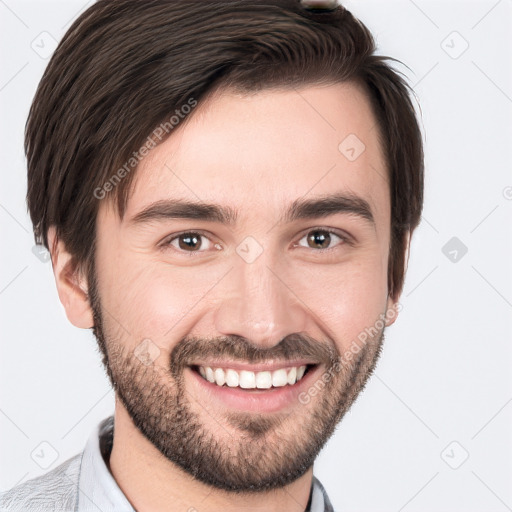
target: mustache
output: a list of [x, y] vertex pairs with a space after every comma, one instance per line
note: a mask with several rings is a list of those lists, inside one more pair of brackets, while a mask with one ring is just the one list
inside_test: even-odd
[[285, 362], [289, 360], [304, 358], [316, 363], [322, 363], [329, 367], [340, 360], [340, 354], [335, 344], [331, 340], [319, 341], [304, 333], [294, 333], [282, 339], [278, 344], [271, 347], [262, 347], [241, 336], [235, 335], [211, 338], [187, 337], [183, 338], [172, 350], [170, 356], [171, 371], [175, 375], [179, 374], [184, 368], [210, 357], [219, 358], [228, 358], [232, 360], [253, 364], [271, 360]]

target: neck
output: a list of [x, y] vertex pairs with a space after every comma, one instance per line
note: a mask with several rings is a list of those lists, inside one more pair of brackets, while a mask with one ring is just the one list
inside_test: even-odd
[[200, 512], [206, 510], [210, 512], [220, 512], [245, 510], [243, 512], [261, 511], [270, 512], [286, 510], [296, 512], [304, 512], [308, 502], [312, 481], [313, 472], [312, 467], [301, 477], [291, 484], [280, 489], [258, 493], [232, 493], [214, 488], [197, 480], [162, 455], [136, 428], [123, 405], [116, 399], [114, 440], [109, 465], [110, 471], [122, 491], [135, 509], [140, 512], [168, 512], [181, 511]]

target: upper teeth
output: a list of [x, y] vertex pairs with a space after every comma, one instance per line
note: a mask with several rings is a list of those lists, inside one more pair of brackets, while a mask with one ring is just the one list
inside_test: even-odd
[[268, 389], [272, 387], [281, 387], [287, 385], [292, 385], [301, 380], [307, 367], [303, 364], [302, 366], [276, 370], [255, 372], [243, 370], [237, 371], [233, 369], [229, 369], [206, 367], [200, 366], [199, 369], [201, 376], [210, 382], [222, 386], [225, 384], [229, 387], [240, 387], [246, 389]]

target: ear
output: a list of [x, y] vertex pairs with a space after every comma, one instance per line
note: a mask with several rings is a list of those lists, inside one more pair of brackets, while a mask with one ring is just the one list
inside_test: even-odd
[[[388, 295], [386, 311], [386, 319], [385, 317], [386, 327], [391, 325], [397, 320], [398, 314], [401, 310], [402, 306], [399, 301], [400, 295], [394, 298], [390, 295]], [[411, 231], [407, 231], [405, 235], [405, 243], [404, 266], [404, 276], [406, 275], [410, 253]]]
[[385, 322], [386, 328], [390, 326], [396, 321], [399, 312], [402, 308], [397, 298], [395, 301], [391, 296], [388, 296], [386, 311], [385, 316]]
[[53, 269], [59, 298], [65, 310], [67, 318], [74, 326], [85, 329], [93, 327], [94, 323], [92, 310], [90, 306], [88, 295], [87, 280], [81, 276], [73, 261], [72, 255], [67, 252], [63, 242], [57, 239], [55, 227], [51, 226], [48, 231], [48, 245], [49, 245]]

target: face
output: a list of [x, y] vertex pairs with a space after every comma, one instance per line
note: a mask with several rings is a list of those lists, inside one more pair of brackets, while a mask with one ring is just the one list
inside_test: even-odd
[[139, 165], [125, 215], [121, 220], [110, 201], [102, 201], [98, 215], [95, 275], [89, 283], [97, 335], [108, 372], [120, 402], [142, 434], [171, 461], [209, 485], [228, 490], [257, 491], [284, 486], [304, 474], [370, 376], [381, 350], [386, 313], [393, 303], [388, 299], [387, 274], [390, 234], [390, 203], [386, 168], [374, 117], [365, 96], [354, 84], [267, 91], [246, 95], [224, 90], [198, 106], [192, 116], [163, 143], [152, 150]]

